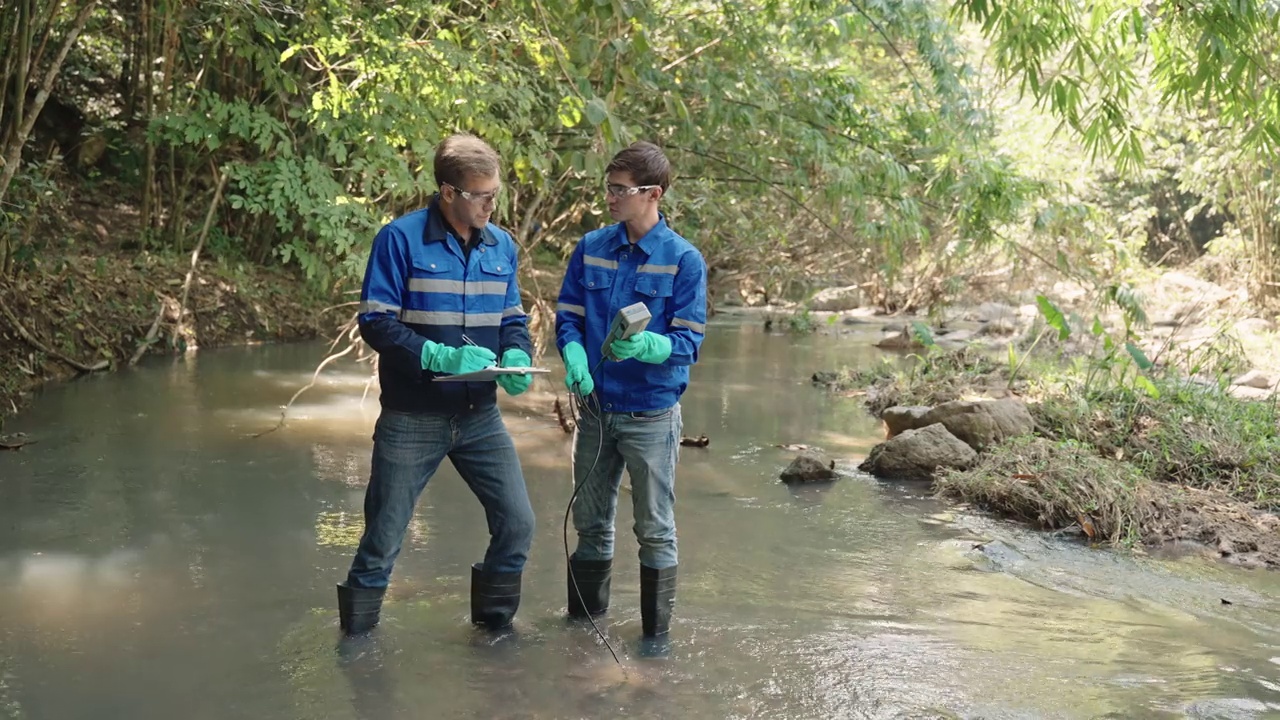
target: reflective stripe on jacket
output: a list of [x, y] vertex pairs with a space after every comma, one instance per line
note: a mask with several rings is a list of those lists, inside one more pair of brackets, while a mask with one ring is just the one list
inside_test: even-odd
[[430, 206], [397, 219], [383, 227], [374, 240], [362, 287], [359, 326], [362, 338], [378, 353], [382, 407], [411, 412], [454, 413], [490, 407], [496, 402], [496, 382], [475, 383], [431, 382], [437, 374], [421, 369], [421, 354], [425, 339], [457, 348], [469, 341], [488, 348], [500, 359], [504, 351], [515, 346], [533, 355], [517, 280], [517, 247], [510, 235], [491, 223], [479, 232], [479, 239], [468, 258], [454, 233], [447, 226], [435, 199]]
[[[557, 347], [562, 350], [567, 343], [577, 341], [585, 348], [601, 408], [607, 412], [630, 412], [660, 409], [676, 404], [688, 385], [690, 366], [696, 362], [705, 331], [707, 269], [699, 250], [669, 227], [663, 217], [656, 226], [635, 244], [629, 242], [624, 224], [611, 225], [584, 235], [572, 254], [559, 295], [556, 316]], [[672, 344], [672, 354], [663, 364], [647, 364], [634, 359], [601, 362], [603, 341], [619, 309], [642, 300], [652, 315], [646, 330], [668, 336]]]

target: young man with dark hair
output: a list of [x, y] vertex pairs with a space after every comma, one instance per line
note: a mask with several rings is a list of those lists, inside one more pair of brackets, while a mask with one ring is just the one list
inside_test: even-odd
[[[579, 542], [569, 561], [568, 613], [576, 618], [603, 613], [609, 604], [617, 500], [624, 467], [630, 477], [641, 573], [641, 617], [645, 637], [666, 635], [674, 605], [678, 559], [674, 510], [674, 482], [682, 422], [679, 404], [706, 330], [706, 265], [699, 251], [669, 227], [658, 205], [670, 185], [671, 167], [660, 147], [640, 141], [619, 152], [607, 166], [606, 194], [610, 215], [617, 223], [584, 235], [573, 252], [560, 290], [556, 318], [557, 344], [565, 363], [568, 390], [584, 398], [593, 394], [598, 417], [582, 416], [575, 436], [574, 465], [578, 495], [572, 511]], [[645, 330], [628, 339], [613, 342], [609, 349], [615, 360], [604, 360], [601, 346], [619, 309], [643, 301], [652, 316]]]
[[[495, 382], [432, 382], [436, 377], [482, 370], [500, 360], [502, 367], [529, 367], [531, 345], [517, 280], [517, 248], [510, 235], [489, 222], [500, 186], [498, 156], [492, 148], [475, 136], [460, 134], [445, 139], [436, 149], [434, 171], [439, 190], [428, 207], [393, 220], [374, 239], [363, 284], [359, 322], [361, 336], [378, 354], [382, 409], [374, 431], [371, 475], [364, 502], [365, 528], [345, 583], [338, 585], [340, 626], [349, 633], [365, 632], [378, 622], [382, 599], [419, 496], [446, 455], [485, 509], [490, 541], [483, 563], [473, 564], [471, 580], [471, 622], [497, 629], [509, 625], [519, 605], [522, 574], [536, 523], [515, 449], [497, 408]], [[510, 396], [526, 391], [532, 379], [530, 375], [505, 375], [496, 380]]]

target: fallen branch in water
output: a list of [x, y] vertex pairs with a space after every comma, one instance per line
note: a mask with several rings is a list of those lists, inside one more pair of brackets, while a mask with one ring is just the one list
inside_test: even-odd
[[316, 368], [310, 382], [295, 393], [286, 404], [282, 410], [279, 422], [272, 428], [252, 435], [251, 437], [257, 438], [278, 430], [284, 425], [288, 411], [294, 402], [305, 392], [314, 386], [320, 373], [326, 366], [340, 358], [350, 354], [360, 347], [358, 335], [359, 331], [357, 322], [354, 317], [343, 329], [339, 335], [330, 345], [331, 352], [343, 336], [348, 339], [348, 346], [340, 352], [332, 353], [322, 360]]
[[350, 353], [356, 348], [353, 344], [340, 353], [334, 354], [327, 357], [319, 364], [314, 373], [310, 382], [305, 386], [297, 391], [290, 399], [282, 411], [280, 419], [277, 425], [268, 430], [252, 435], [256, 438], [277, 430], [284, 425], [287, 412], [296, 399], [306, 391], [314, 386], [320, 372], [330, 363]]

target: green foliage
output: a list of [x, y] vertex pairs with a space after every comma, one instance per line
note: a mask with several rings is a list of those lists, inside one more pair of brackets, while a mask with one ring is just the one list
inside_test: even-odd
[[1231, 397], [1224, 386], [1156, 376], [1143, 383], [1117, 384], [1091, 388], [1077, 380], [1067, 381], [1034, 409], [1038, 424], [1050, 438], [1088, 443], [1102, 455], [1132, 462], [1150, 479], [1224, 491], [1240, 499], [1274, 510], [1280, 508], [1280, 440], [1275, 403], [1248, 402]]
[[937, 346], [930, 346], [924, 353], [911, 355], [906, 363], [884, 360], [872, 367], [855, 370], [842, 369], [830, 384], [833, 389], [844, 391], [865, 391], [864, 404], [871, 413], [878, 416], [887, 408], [897, 405], [934, 405], [984, 393], [1007, 384], [1007, 371], [987, 354], [969, 346], [955, 350], [944, 350]]
[[910, 328], [911, 337], [917, 341], [927, 349], [937, 347], [931, 330], [928, 325], [920, 321], [912, 321]]
[[[985, 457], [979, 468], [946, 478], [970, 499], [992, 492], [1007, 500], [1046, 502], [1060, 509], [1063, 503], [1094, 518], [1107, 501], [1123, 499], [1126, 508], [1133, 498], [1116, 496], [1125, 488], [1134, 488], [1134, 478], [1220, 490], [1253, 505], [1273, 510], [1280, 509], [1280, 419], [1275, 402], [1248, 402], [1232, 396], [1228, 391], [1234, 358], [1217, 350], [1146, 368], [1118, 342], [1112, 351], [1066, 364], [1046, 361], [1037, 367], [1036, 382], [1019, 384], [1017, 394], [1028, 399], [1040, 439], [1016, 442]], [[1013, 385], [1013, 366], [1002, 368], [989, 355], [970, 349], [945, 352], [936, 349], [917, 357], [906, 369], [884, 360], [879, 366], [841, 373], [832, 384], [839, 390], [865, 389], [864, 403], [875, 415], [894, 405], [933, 405]], [[1188, 365], [1209, 374], [1208, 378], [1188, 376], [1169, 369]], [[1009, 480], [1020, 475], [1036, 476], [1030, 485]], [[1096, 320], [1094, 334], [1108, 337]], [[1130, 514], [1126, 511], [1110, 517], [1118, 522]], [[1060, 488], [1059, 481], [1074, 484]], [[1055, 511], [1046, 517], [1063, 517]]]
[[[1086, 366], [1085, 391], [1092, 390], [1095, 382], [1120, 384], [1131, 383], [1154, 396], [1159, 392], [1148, 376], [1155, 366], [1138, 344], [1139, 338], [1133, 329], [1135, 325], [1147, 323], [1147, 319], [1139, 295], [1127, 285], [1112, 285], [1107, 288], [1102, 300], [1104, 308], [1113, 305], [1121, 311], [1123, 326], [1118, 333], [1109, 332], [1099, 316], [1094, 316], [1089, 331], [1095, 340], [1087, 355], [1077, 358], [1077, 363]], [[1019, 357], [1012, 343], [1009, 347], [1009, 388], [1013, 384], [1026, 361], [1032, 356], [1037, 346], [1051, 331], [1056, 332], [1059, 343], [1068, 340], [1073, 332], [1070, 320], [1060, 308], [1042, 294], [1036, 297], [1037, 307], [1046, 325], [1037, 336], [1025, 353]]]
[[1065, 340], [1071, 335], [1071, 329], [1064, 313], [1044, 295], [1037, 295], [1036, 300], [1038, 309], [1049, 327], [1057, 331], [1059, 340]]
[[[323, 283], [358, 276], [372, 231], [393, 215], [424, 204], [434, 186], [429, 162], [435, 144], [448, 132], [472, 131], [494, 144], [504, 158], [506, 187], [497, 216], [529, 249], [545, 242], [560, 248], [604, 221], [600, 188], [604, 164], [615, 151], [638, 138], [658, 141], [672, 157], [678, 176], [666, 208], [669, 219], [700, 246], [714, 266], [765, 274], [781, 284], [822, 256], [826, 276], [860, 281], [878, 276], [886, 288], [905, 273], [941, 272], [993, 241], [995, 227], [1014, 218], [1034, 191], [1003, 158], [988, 152], [992, 122], [974, 99], [953, 29], [932, 3], [873, 4], [855, 11], [837, 2], [769, 0], [704, 7], [684, 0], [643, 4], [519, 1], [487, 7], [419, 1], [378, 8], [314, 1], [287, 13], [241, 5], [213, 9], [183, 8], [183, 27], [203, 27], [202, 34], [184, 35], [184, 57], [205, 58], [221, 72], [185, 68], [181, 102], [154, 120], [151, 137], [182, 155], [186, 168], [216, 166], [230, 175], [228, 234], [297, 264]], [[922, 256], [949, 265], [920, 266]]]
[[[1090, 352], [1063, 367], [1050, 364], [1039, 367], [1037, 425], [1052, 439], [1086, 444], [1105, 456], [1130, 461], [1149, 479], [1224, 490], [1241, 499], [1273, 508], [1280, 507], [1280, 463], [1275, 460], [1280, 434], [1274, 403], [1250, 403], [1231, 396], [1228, 391], [1231, 374], [1240, 370], [1238, 354], [1208, 342], [1158, 365], [1140, 347], [1134, 325], [1145, 318], [1139, 298], [1128, 288], [1114, 287], [1107, 297], [1124, 311], [1122, 329], [1109, 333], [1100, 318], [1094, 317], [1090, 330], [1095, 342]], [[1071, 333], [1061, 311], [1041, 295], [1037, 302], [1050, 328]]]
[[51, 219], [59, 216], [67, 201], [66, 193], [58, 178], [58, 162], [29, 163], [15, 175], [4, 204], [0, 206], [0, 280], [15, 276], [35, 267], [39, 256], [50, 249], [62, 249], [59, 244], [40, 228]]
[[[1137, 266], [1142, 258], [1161, 263], [1184, 262], [1198, 257], [1220, 233], [1216, 250], [1249, 284], [1254, 298], [1266, 301], [1280, 296], [1280, 194], [1270, 179], [1280, 136], [1280, 93], [1274, 80], [1280, 69], [1275, 51], [1280, 10], [1273, 4], [1214, 0], [1190, 5], [1172, 0], [1143, 4], [1130, 2], [1058, 3], [1045, 0], [956, 0], [953, 15], [975, 23], [985, 42], [973, 44], [993, 61], [1000, 83], [1012, 79], [1020, 94], [1014, 99], [995, 91], [1004, 110], [1000, 146], [1014, 155], [1018, 167], [1049, 187], [1035, 202], [1030, 229], [1016, 229], [1011, 249], [1026, 258], [1029, 245], [1060, 272], [1086, 284], [1104, 287]], [[1082, 142], [1090, 157], [1079, 154], [1075, 143]]]
[[[607, 222], [600, 190], [602, 167], [617, 149], [642, 137], [665, 145], [678, 173], [666, 206], [668, 218], [703, 250], [713, 267], [751, 278], [771, 297], [798, 297], [803, 286], [863, 283], [873, 302], [890, 311], [937, 307], [960, 295], [998, 254], [1104, 288], [1115, 283], [1166, 234], [1179, 236], [1183, 259], [1204, 250], [1204, 224], [1226, 227], [1225, 247], [1260, 295], [1280, 289], [1280, 195], [1270, 177], [1277, 137], [1277, 11], [1272, 5], [1213, 0], [1190, 7], [1181, 2], [1064, 4], [1040, 0], [959, 0], [949, 8], [918, 0], [849, 4], [824, 0], [747, 0], [708, 5], [690, 1], [515, 0], [504, 3], [410, 1], [389, 7], [311, 0], [290, 4], [141, 1], [134, 15], [100, 7], [68, 58], [58, 92], [75, 97], [108, 142], [108, 159], [99, 169], [144, 186], [144, 247], [187, 249], [222, 173], [232, 178], [216, 222], [223, 254], [295, 264], [322, 286], [354, 283], [374, 230], [390, 217], [425, 204], [434, 186], [429, 163], [434, 144], [449, 132], [471, 130], [495, 144], [504, 158], [505, 189], [497, 216], [527, 249], [558, 257], [579, 234]], [[964, 22], [977, 23], [997, 65], [1052, 121], [1007, 98], [971, 58]], [[35, 0], [35, 16], [51, 18], [49, 28], [29, 27], [10, 13], [0, 27], [56, 45], [74, 9]], [[1096, 156], [1116, 157], [1125, 173], [1117, 177], [1080, 156], [1077, 138]], [[11, 111], [0, 118], [0, 139], [13, 127]], [[6, 206], [29, 218], [28, 198]], [[1073, 137], [1056, 136], [1054, 121], [1076, 130]]]
[[1246, 145], [1274, 150], [1280, 142], [1280, 91], [1272, 80], [1277, 66], [1272, 48], [1280, 26], [1280, 15], [1274, 5], [1230, 0], [1210, 0], [1191, 6], [1172, 0], [1141, 4], [1120, 0], [1087, 4], [1029, 0], [996, 3], [989, 0], [957, 0], [954, 11], [979, 24], [991, 41], [998, 68], [1020, 81], [1022, 89], [1077, 131], [1091, 152], [1115, 157], [1123, 168], [1135, 170], [1144, 162], [1143, 132], [1133, 117], [1134, 106], [1148, 85], [1157, 91], [1163, 105], [1172, 109], [1209, 107], [1243, 132]]
[[789, 332], [797, 334], [808, 334], [813, 332], [818, 328], [812, 316], [811, 311], [807, 308], [801, 308], [787, 317], [787, 327]]

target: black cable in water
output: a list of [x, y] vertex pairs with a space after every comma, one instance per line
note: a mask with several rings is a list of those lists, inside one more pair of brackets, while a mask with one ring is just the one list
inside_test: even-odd
[[[590, 406], [595, 394], [585, 398], [571, 390], [569, 394], [571, 411], [575, 416], [575, 435], [573, 447], [571, 451], [571, 469], [575, 469], [574, 457], [576, 450], [578, 429], [581, 425], [583, 415], [590, 415], [598, 423], [598, 446], [596, 455], [590, 468], [582, 477], [582, 482], [574, 481], [574, 489], [567, 504], [563, 524], [563, 542], [569, 579], [580, 603], [586, 610], [586, 604], [574, 575], [567, 537], [569, 519], [572, 507], [583, 484], [591, 476], [599, 462], [602, 453], [604, 432], [603, 417], [597, 401], [594, 409]], [[589, 610], [586, 617], [597, 634], [604, 643], [617, 664], [621, 667], [621, 662], [605, 635], [596, 624]], [[602, 357], [596, 368], [598, 371], [604, 360]]]

